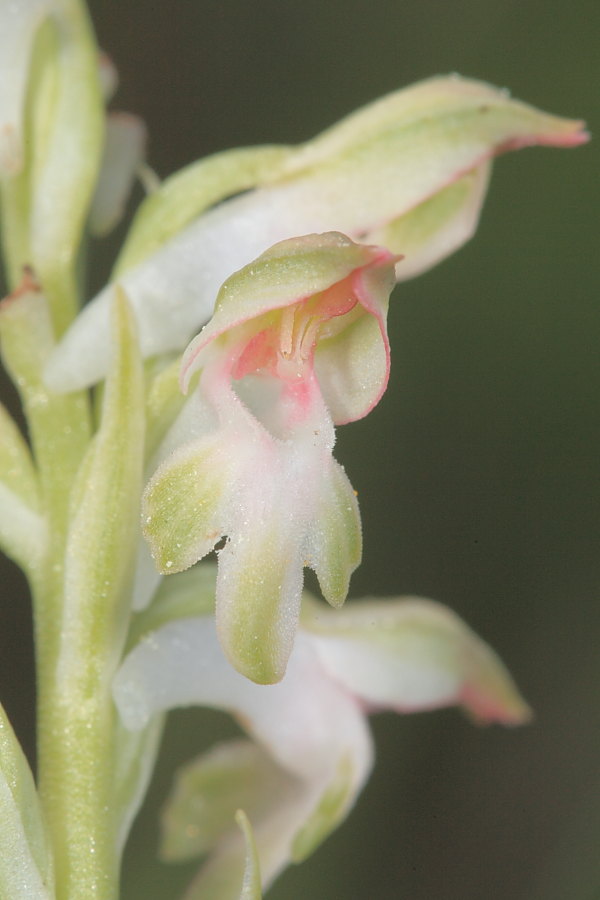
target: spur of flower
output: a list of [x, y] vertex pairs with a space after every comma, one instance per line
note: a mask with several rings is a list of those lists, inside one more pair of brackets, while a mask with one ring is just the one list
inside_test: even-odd
[[198, 383], [158, 454], [165, 458], [146, 487], [143, 503], [144, 532], [159, 570], [166, 574], [188, 568], [227, 537], [219, 552], [216, 617], [220, 639], [228, 657], [239, 670], [255, 681], [269, 683], [281, 679], [292, 647], [298, 617], [305, 565], [315, 570], [325, 599], [337, 607], [345, 600], [350, 576], [361, 557], [361, 530], [356, 498], [345, 472], [333, 458], [334, 426], [361, 418], [379, 401], [387, 382], [389, 366], [386, 313], [397, 257], [382, 249], [354, 243], [343, 235], [332, 233], [291, 239], [276, 245], [222, 285], [213, 318], [186, 350], [180, 372], [184, 391], [198, 371]]
[[187, 900], [205, 897], [226, 900], [237, 898], [244, 857], [244, 844], [234, 825], [234, 811], [243, 806], [253, 827], [265, 888], [288, 863], [304, 860], [347, 816], [370, 773], [374, 753], [366, 714], [387, 709], [403, 713], [459, 705], [478, 722], [497, 722], [512, 726], [528, 720], [529, 710], [499, 658], [456, 615], [435, 602], [418, 598], [383, 598], [349, 602], [342, 610], [334, 610], [305, 594], [303, 598], [300, 627], [283, 681], [275, 685], [256, 685], [234, 670], [221, 653], [213, 613], [214, 565], [203, 563], [189, 571], [164, 580], [152, 605], [138, 617], [130, 650], [115, 679], [113, 693], [125, 728], [137, 733], [168, 709], [180, 706], [199, 705], [227, 711], [235, 716], [249, 737], [220, 744], [181, 770], [163, 818], [162, 856], [174, 862], [209, 853], [210, 857], [185, 896]]

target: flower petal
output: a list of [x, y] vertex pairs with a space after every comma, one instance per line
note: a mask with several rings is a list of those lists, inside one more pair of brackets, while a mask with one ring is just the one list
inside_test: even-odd
[[121, 219], [139, 167], [144, 159], [146, 136], [146, 127], [139, 117], [126, 113], [113, 113], [108, 115], [103, 157], [90, 212], [90, 231], [96, 236], [103, 236], [110, 232]]
[[303, 564], [295, 536], [282, 516], [272, 515], [269, 526], [259, 522], [249, 523], [249, 527], [234, 534], [219, 553], [219, 570], [216, 613], [219, 638], [225, 653], [235, 667], [248, 678], [260, 684], [272, 684], [282, 679], [292, 649], [299, 615], [303, 580]]
[[330, 463], [322, 474], [318, 497], [318, 506], [309, 535], [306, 563], [316, 572], [323, 595], [332, 606], [341, 606], [345, 600], [348, 592], [350, 577], [359, 564], [362, 556], [362, 543], [361, 522], [355, 493], [343, 469], [335, 460], [331, 459]]
[[382, 227], [369, 232], [368, 241], [383, 246], [394, 252], [403, 252], [403, 261], [396, 268], [396, 279], [400, 282], [414, 277], [427, 270], [457, 250], [472, 237], [476, 229], [489, 183], [491, 165], [488, 161], [457, 180], [408, 212]]
[[302, 625], [313, 633], [322, 663], [333, 677], [359, 697], [378, 707], [388, 707], [404, 712], [460, 704], [480, 720], [516, 724], [528, 720], [530, 712], [506, 669], [491, 648], [480, 639], [453, 613], [437, 603], [420, 598], [355, 601], [337, 613], [315, 602], [308, 603]]
[[[198, 354], [212, 341], [224, 332], [267, 313], [297, 304], [301, 300], [318, 294], [371, 266], [381, 267], [379, 278], [383, 283], [377, 293], [377, 312], [384, 317], [387, 310], [386, 302], [393, 285], [393, 276], [390, 271], [393, 257], [379, 248], [357, 244], [336, 231], [323, 234], [310, 234], [277, 243], [251, 263], [232, 275], [220, 289], [211, 321], [190, 344], [186, 350], [182, 365], [182, 384], [185, 389], [198, 365]], [[370, 291], [365, 291], [362, 284], [355, 284], [353, 279], [348, 285], [348, 291], [356, 295], [356, 299], [370, 311], [371, 302]]]
[[209, 553], [225, 531], [225, 513], [223, 507], [223, 497], [226, 493], [231, 475], [224, 443], [219, 436], [206, 436], [198, 441], [185, 444], [161, 465], [149, 483], [144, 493], [142, 514], [144, 534], [150, 545], [153, 558], [159, 571], [165, 574], [184, 570]]
[[342, 331], [321, 337], [315, 351], [315, 370], [324, 400], [336, 425], [341, 425], [364, 417], [377, 405], [387, 386], [390, 367], [390, 351], [387, 330], [388, 299], [393, 287], [392, 256], [380, 250], [372, 265], [358, 270], [352, 275], [352, 283], [361, 308], [368, 314], [359, 315], [356, 311], [354, 320]]
[[299, 780], [292, 777], [273, 761], [266, 751], [252, 741], [240, 739], [219, 744], [177, 771], [172, 789], [161, 818], [161, 837], [160, 856], [167, 861], [181, 861], [205, 854], [214, 848], [218, 842], [231, 837], [234, 832], [234, 818], [236, 810], [242, 807], [256, 827], [278, 807], [285, 804], [287, 793], [296, 794], [301, 787]]

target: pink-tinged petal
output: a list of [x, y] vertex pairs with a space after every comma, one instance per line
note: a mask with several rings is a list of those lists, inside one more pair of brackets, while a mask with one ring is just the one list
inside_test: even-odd
[[[328, 327], [323, 328], [315, 353], [315, 370], [325, 402], [336, 425], [341, 425], [364, 417], [377, 405], [387, 386], [390, 367], [390, 350], [387, 329], [388, 301], [393, 285], [391, 264], [395, 258], [389, 255], [377, 257], [377, 264], [358, 270], [353, 277], [353, 288], [359, 304], [356, 314], [346, 316], [348, 323], [343, 331], [336, 330], [337, 320], [332, 320]], [[368, 315], [358, 314], [363, 309]]]
[[335, 614], [316, 603], [308, 604], [302, 623], [314, 636], [322, 664], [332, 676], [358, 697], [377, 708], [386, 707], [405, 712], [459, 704], [480, 721], [496, 721], [506, 724], [518, 724], [528, 720], [530, 712], [506, 669], [495, 653], [454, 614], [442, 606], [426, 599], [404, 599], [370, 600], [352, 604]]
[[[185, 353], [182, 365], [182, 385], [185, 390], [193, 373], [202, 363], [197, 357], [214, 339], [251, 320], [263, 320], [267, 329], [272, 323], [267, 315], [322, 294], [324, 299], [314, 311], [325, 322], [337, 319], [352, 310], [344, 305], [340, 310], [327, 304], [335, 285], [343, 285], [344, 298], [351, 297], [368, 312], [377, 316], [384, 334], [387, 299], [394, 283], [392, 265], [397, 259], [381, 248], [356, 244], [344, 235], [334, 232], [323, 234], [311, 234], [280, 242], [229, 278], [219, 291], [212, 320], [190, 344]], [[371, 268], [377, 273], [378, 279], [369, 279]]]

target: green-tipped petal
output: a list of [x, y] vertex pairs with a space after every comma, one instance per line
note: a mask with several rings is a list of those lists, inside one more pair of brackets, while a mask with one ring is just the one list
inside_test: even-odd
[[362, 537], [360, 516], [355, 493], [342, 467], [333, 460], [327, 470], [323, 475], [321, 487], [318, 497], [318, 510], [313, 530], [310, 536], [309, 563], [316, 573], [323, 596], [333, 606], [340, 606], [345, 600], [348, 592], [350, 576], [360, 563], [362, 552]]
[[12, 900], [54, 900], [54, 879], [52, 855], [33, 778], [26, 759], [3, 709], [0, 706], [0, 896]]
[[148, 485], [144, 494], [142, 516], [144, 533], [159, 571], [166, 574], [178, 572], [188, 568], [210, 551], [224, 533], [221, 510], [223, 494], [230, 474], [228, 467], [223, 462], [223, 443], [218, 437], [207, 437], [183, 446], [160, 467]]
[[506, 724], [518, 724], [528, 720], [530, 712], [506, 669], [495, 653], [452, 612], [431, 600], [409, 599], [370, 600], [350, 604], [337, 613], [309, 602], [305, 607], [303, 625], [315, 635], [322, 661], [332, 675], [358, 696], [377, 707], [389, 707], [405, 712], [458, 704], [482, 721], [496, 721]]
[[217, 624], [220, 641], [227, 656], [238, 671], [253, 681], [263, 684], [271, 684], [280, 680], [284, 674], [293, 643], [299, 614], [303, 577], [302, 562], [299, 556], [299, 548], [286, 532], [288, 523], [275, 516], [267, 527], [258, 523], [230, 539], [219, 555], [219, 576], [217, 584]]

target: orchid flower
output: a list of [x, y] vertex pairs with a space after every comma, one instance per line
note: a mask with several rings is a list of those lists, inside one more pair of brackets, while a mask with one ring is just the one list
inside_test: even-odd
[[385, 320], [396, 258], [384, 250], [355, 243], [336, 233], [285, 240], [229, 279], [220, 290], [213, 319], [190, 344], [182, 360], [181, 383], [186, 391], [194, 374], [201, 369], [198, 386], [163, 444], [161, 455], [166, 456], [146, 488], [143, 504], [144, 530], [159, 570], [167, 574], [186, 569], [213, 549], [224, 535], [228, 540], [220, 551], [217, 590], [217, 627], [226, 653], [236, 667], [253, 680], [269, 683], [281, 679], [291, 650], [298, 617], [304, 565], [315, 569], [325, 598], [336, 607], [346, 599], [350, 574], [361, 559], [361, 536], [357, 502], [344, 470], [333, 460], [334, 425], [360, 419], [379, 401], [388, 380], [389, 354]]
[[306, 144], [296, 148], [269, 146], [230, 151], [203, 160], [168, 179], [140, 208], [110, 284], [84, 309], [54, 353], [47, 370], [47, 382], [56, 390], [73, 390], [103, 378], [109, 355], [109, 308], [116, 281], [122, 283], [137, 317], [143, 356], [182, 350], [199, 327], [210, 318], [218, 289], [226, 278], [278, 241], [301, 234], [337, 230], [357, 240], [384, 246], [407, 257], [396, 273], [400, 280], [422, 273], [462, 245], [475, 230], [486, 191], [491, 158], [504, 151], [531, 145], [575, 146], [588, 139], [579, 121], [556, 118], [510, 98], [507, 93], [485, 84], [453, 76], [428, 80], [383, 98], [357, 112]]
[[164, 581], [152, 606], [139, 618], [132, 647], [115, 678], [113, 694], [125, 728], [135, 731], [146, 727], [154, 717], [170, 708], [196, 704], [224, 710], [234, 715], [251, 738], [221, 744], [180, 772], [163, 820], [163, 856], [174, 861], [210, 852], [211, 857], [186, 895], [186, 900], [209, 897], [221, 900], [237, 897], [244, 857], [243, 843], [233, 824], [234, 811], [242, 805], [253, 827], [265, 887], [290, 862], [306, 858], [349, 813], [371, 770], [374, 755], [366, 714], [383, 708], [405, 713], [459, 704], [479, 722], [522, 723], [530, 712], [498, 657], [456, 615], [432, 601], [414, 598], [355, 601], [338, 612], [305, 595], [301, 625], [285, 676], [278, 685], [257, 686], [232, 669], [219, 647], [210, 594], [210, 566], [204, 565]]

